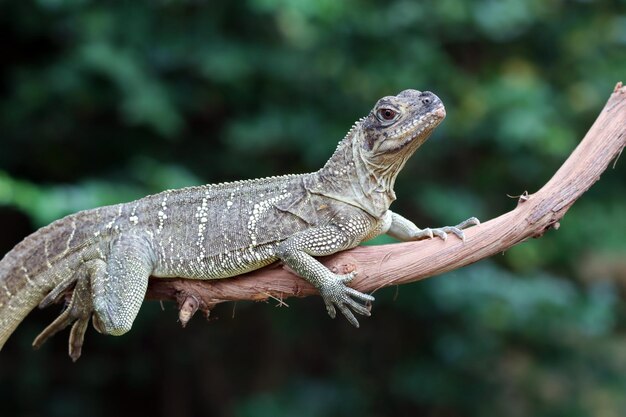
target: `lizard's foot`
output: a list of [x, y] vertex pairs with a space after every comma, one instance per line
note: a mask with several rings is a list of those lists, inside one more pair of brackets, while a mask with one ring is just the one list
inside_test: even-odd
[[[453, 234], [463, 241], [465, 241], [465, 235], [463, 229], [476, 225], [480, 225], [480, 221], [476, 217], [472, 217], [468, 219], [455, 226], [447, 226], [439, 228], [428, 229], [423, 229], [420, 233], [426, 232], [422, 238], [431, 238], [434, 236], [438, 237], [445, 241], [446, 241], [449, 233]], [[428, 232], [430, 232], [430, 236], [428, 236]]]
[[[92, 312], [91, 292], [88, 278], [82, 277], [77, 280], [71, 299], [66, 308], [60, 315], [37, 336], [33, 342], [33, 348], [39, 348], [50, 337], [73, 323], [70, 333], [69, 342], [69, 354], [73, 361], [77, 360], [81, 354], [84, 337]], [[46, 305], [58, 298], [64, 291], [68, 289], [70, 284], [64, 282], [52, 291], [44, 300], [42, 304]]]
[[336, 318], [336, 306], [340, 311], [352, 325], [358, 328], [360, 324], [351, 310], [359, 314], [366, 316], [371, 316], [370, 311], [368, 307], [356, 301], [366, 302], [370, 302], [374, 301], [374, 297], [364, 294], [345, 285], [356, 276], [356, 272], [352, 272], [344, 275], [333, 274], [319, 286], [319, 291], [325, 303], [328, 313], [332, 318]]

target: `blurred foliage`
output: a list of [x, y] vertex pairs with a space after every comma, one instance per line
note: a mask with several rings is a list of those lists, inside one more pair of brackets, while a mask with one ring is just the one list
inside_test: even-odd
[[[514, 207], [516, 201], [506, 196], [536, 191], [551, 176], [591, 125], [617, 81], [626, 81], [626, 1], [516, 0], [360, 1], [249, 0], [240, 2], [176, 1], [13, 0], [0, 2], [0, 188], [0, 250], [7, 250], [32, 230], [73, 211], [134, 199], [166, 188], [314, 170], [322, 165], [354, 120], [366, 114], [378, 98], [410, 88], [435, 91], [447, 105], [448, 119], [409, 163], [397, 181], [395, 210], [423, 225], [453, 224], [472, 215], [486, 220]], [[196, 318], [184, 332], [178, 327], [174, 306], [146, 303], [131, 333], [118, 339], [89, 332], [83, 358], [74, 366], [65, 357], [65, 333], [36, 353], [29, 348], [33, 336], [59, 312], [53, 308], [31, 314], [0, 354], [0, 399], [3, 415], [44, 416], [120, 415], [325, 416], [353, 415], [496, 416], [621, 416], [626, 409], [625, 258], [626, 205], [623, 161], [619, 161], [566, 215], [559, 230], [486, 261], [425, 282], [377, 292], [374, 314], [357, 331], [341, 320], [329, 321], [319, 299], [289, 300], [290, 309], [246, 303], [218, 307], [210, 324]]]

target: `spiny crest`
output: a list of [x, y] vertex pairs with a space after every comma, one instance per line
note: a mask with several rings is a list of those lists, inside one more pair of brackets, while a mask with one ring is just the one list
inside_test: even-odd
[[351, 136], [357, 129], [361, 127], [361, 122], [362, 124], [365, 119], [365, 117], [361, 117], [360, 119], [355, 122], [354, 123], [346, 135], [339, 143], [343, 142], [344, 139], [345, 140]]
[[241, 180], [235, 180], [235, 181], [206, 184], [178, 189], [170, 189], [155, 195], [160, 195], [168, 193], [174, 193], [183, 191], [185, 192], [198, 190], [217, 191], [231, 187], [253, 186], [254, 185], [275, 181], [277, 179], [286, 179], [284, 180], [293, 179], [306, 174], [287, 174], [285, 175], [271, 176], [253, 179]]
[[360, 119], [355, 122], [347, 133], [342, 140], [339, 141], [337, 145], [336, 150], [340, 150], [339, 149], [343, 143], [355, 133], [355, 131], [361, 127], [361, 123], [365, 120], [365, 117], [361, 117]]

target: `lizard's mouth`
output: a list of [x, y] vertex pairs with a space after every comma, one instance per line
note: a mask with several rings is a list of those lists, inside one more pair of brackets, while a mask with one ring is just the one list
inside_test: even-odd
[[442, 103], [441, 105], [432, 112], [434, 116], [442, 120], [446, 117], [446, 112], [445, 108]]
[[418, 146], [422, 144], [429, 136], [432, 132], [441, 122], [446, 116], [446, 111], [444, 106], [441, 103], [438, 107], [398, 129], [394, 134], [398, 139], [404, 137], [396, 148], [399, 149], [403, 148], [409, 144], [413, 143]]

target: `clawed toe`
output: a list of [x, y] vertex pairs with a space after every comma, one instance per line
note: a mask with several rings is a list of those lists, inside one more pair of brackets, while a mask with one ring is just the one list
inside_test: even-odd
[[439, 228], [432, 229], [432, 234], [440, 238], [446, 242], [447, 234], [452, 233], [461, 240], [465, 242], [465, 234], [463, 229], [480, 224], [480, 221], [476, 217], [472, 217], [455, 226], [447, 226]]
[[35, 349], [40, 348], [46, 340], [58, 332], [62, 330], [68, 326], [75, 319], [70, 316], [69, 308], [62, 313], [35, 338], [32, 344]]
[[[336, 309], [338, 309], [351, 324], [358, 328], [359, 323], [354, 314], [355, 313], [366, 316], [370, 316], [370, 310], [365, 303], [373, 302], [375, 298], [370, 295], [362, 293], [352, 288], [348, 287], [344, 284], [346, 276], [336, 276], [330, 280], [320, 288], [320, 293], [323, 298], [329, 315], [332, 319], [336, 317]], [[346, 274], [351, 275], [356, 273]]]
[[73, 325], [70, 332], [69, 343], [69, 355], [74, 363], [78, 360], [81, 355], [84, 338], [89, 322], [89, 318], [79, 318]]
[[437, 229], [432, 229], [432, 235], [438, 237], [444, 241], [448, 240], [447, 239], [447, 234], [445, 228], [439, 228]]
[[[33, 342], [33, 347], [37, 349], [41, 347], [50, 337], [69, 326], [72, 325], [69, 338], [69, 355], [74, 362], [80, 357], [85, 333], [92, 313], [91, 294], [87, 279], [80, 279], [76, 283], [71, 299], [66, 308], [60, 315], [37, 336]], [[69, 280], [56, 287], [46, 298], [48, 303], [60, 297], [76, 280], [70, 282]]]
[[457, 225], [455, 227], [459, 229], [464, 229], [473, 226], [480, 225], [480, 223], [479, 219], [475, 217], [471, 217]]

